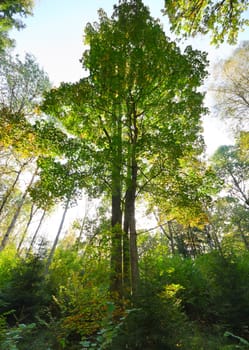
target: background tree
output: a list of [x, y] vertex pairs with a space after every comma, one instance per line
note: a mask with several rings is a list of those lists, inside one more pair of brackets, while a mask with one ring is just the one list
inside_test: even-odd
[[231, 196], [237, 198], [247, 209], [249, 205], [248, 192], [248, 160], [241, 159], [238, 147], [236, 146], [220, 146], [213, 156], [212, 159], [212, 163], [216, 171], [218, 176], [224, 181], [224, 188]]
[[249, 66], [248, 62], [249, 54], [249, 42], [245, 41], [238, 48], [234, 50], [228, 59], [218, 62], [214, 69], [214, 81], [211, 86], [211, 91], [213, 91], [213, 96], [215, 100], [215, 108], [219, 116], [234, 123], [240, 130], [244, 129], [246, 132], [248, 128], [249, 108], [248, 81], [249, 73]]
[[[10, 234], [20, 221], [22, 210], [30, 198], [29, 193], [31, 186], [25, 191], [20, 185], [27, 176], [30, 171], [33, 172], [39, 156], [47, 154], [58, 154], [58, 148], [62, 147], [67, 137], [62, 131], [55, 127], [53, 121], [40, 113], [39, 114], [38, 105], [42, 99], [42, 93], [50, 88], [50, 83], [47, 74], [41, 69], [33, 56], [27, 53], [23, 61], [16, 57], [12, 57], [9, 53], [5, 53], [0, 56], [1, 65], [0, 66], [0, 112], [1, 130], [0, 135], [1, 157], [1, 166], [4, 171], [1, 176], [2, 194], [2, 199], [0, 207], [0, 212], [4, 212], [6, 219], [2, 216], [1, 218], [2, 238], [2, 248], [4, 248]], [[13, 202], [16, 188], [20, 191], [21, 187], [22, 194], [17, 203], [13, 207]], [[15, 213], [12, 212], [15, 207], [16, 209]], [[45, 202], [40, 206], [43, 208]], [[52, 204], [46, 202], [49, 206]], [[29, 167], [25, 166], [29, 163]]]
[[0, 4], [0, 54], [5, 48], [13, 45], [14, 41], [9, 38], [8, 33], [11, 29], [15, 28], [19, 30], [19, 29], [24, 28], [24, 24], [21, 20], [22, 17], [26, 17], [27, 15], [31, 15], [34, 2], [33, 0], [2, 0]]

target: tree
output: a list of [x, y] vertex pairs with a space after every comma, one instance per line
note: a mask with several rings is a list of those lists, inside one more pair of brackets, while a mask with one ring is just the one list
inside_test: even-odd
[[5, 53], [0, 56], [1, 67], [0, 65], [0, 89], [1, 93], [0, 102], [1, 108], [9, 110], [12, 115], [25, 115], [26, 117], [34, 115], [34, 110], [41, 98], [43, 92], [50, 88], [50, 82], [48, 77], [44, 70], [40, 68], [34, 56], [28, 53], [27, 53], [22, 61], [17, 55], [13, 57], [10, 53]]
[[149, 206], [148, 210], [156, 214], [157, 220], [159, 224], [163, 222], [172, 221], [177, 221], [181, 226], [190, 227], [203, 228], [208, 221], [208, 210], [212, 201], [211, 195], [215, 195], [219, 188], [219, 182], [215, 173], [212, 168], [202, 161], [194, 154], [188, 154], [186, 158], [181, 158], [179, 164], [177, 171], [172, 174], [168, 174], [168, 180], [166, 176], [157, 178], [149, 188], [148, 198]]
[[223, 180], [225, 184], [225, 188], [231, 196], [237, 198], [245, 207], [249, 208], [249, 203], [248, 180], [249, 176], [248, 169], [248, 159], [245, 160], [241, 159], [238, 147], [236, 146], [220, 146], [211, 159], [213, 166], [216, 171], [218, 176]]
[[0, 56], [0, 121], [1, 125], [0, 142], [1, 149], [11, 149], [15, 151], [15, 156], [19, 158], [25, 158], [36, 157], [41, 154], [51, 152], [58, 147], [58, 143], [62, 143], [63, 133], [58, 130], [53, 132], [60, 138], [48, 146], [48, 137], [53, 128], [53, 121], [39, 114], [38, 105], [41, 101], [43, 92], [50, 88], [50, 83], [47, 74], [41, 69], [33, 56], [27, 53], [23, 61], [17, 57], [13, 57], [9, 54], [5, 53]]
[[214, 70], [214, 82], [212, 85], [213, 94], [216, 101], [215, 107], [218, 113], [222, 118], [233, 121], [236, 126], [239, 126], [240, 130], [248, 127], [249, 109], [248, 79], [249, 73], [249, 65], [248, 61], [249, 57], [249, 42], [246, 41], [241, 44], [231, 55], [228, 59], [218, 62]]
[[211, 32], [211, 43], [218, 45], [226, 40], [227, 40], [229, 44], [234, 44], [236, 43], [239, 31], [244, 29], [249, 23], [248, 19], [244, 19], [243, 15], [248, 8], [249, 4], [248, 0], [222, 0], [208, 1], [190, 0], [186, 1], [182, 0], [178, 1], [170, 0], [165, 0], [165, 12], [168, 16], [171, 24], [171, 29], [178, 34], [185, 33], [185, 36], [195, 36], [199, 33], [204, 34]]
[[219, 239], [222, 244], [222, 249], [225, 251], [232, 251], [241, 253], [242, 249], [249, 249], [248, 231], [249, 225], [248, 214], [248, 210], [236, 197], [227, 196], [216, 199], [211, 215], [211, 220], [214, 227], [219, 237]]
[[34, 2], [33, 0], [2, 0], [0, 4], [0, 53], [7, 47], [13, 45], [13, 40], [9, 39], [8, 33], [11, 29], [15, 28], [19, 30], [19, 29], [24, 28], [24, 25], [20, 18], [21, 17], [26, 17], [27, 15], [31, 15]]
[[68, 160], [66, 167], [71, 174], [82, 168], [85, 178], [91, 176], [91, 186], [111, 196], [112, 250], [111, 255], [112, 275], [112, 290], [122, 295], [123, 282], [126, 274], [131, 275], [131, 285], [134, 293], [137, 288], [139, 276], [138, 265], [135, 205], [138, 197], [143, 194], [158, 176], [170, 179], [180, 168], [179, 163], [181, 158], [202, 152], [201, 124], [200, 117], [205, 111], [203, 104], [203, 95], [197, 91], [206, 74], [205, 68], [206, 64], [205, 55], [188, 47], [183, 54], [178, 47], [166, 37], [159, 23], [151, 17], [147, 8], [139, 1], [122, 1], [119, 5], [114, 7], [114, 13], [110, 19], [101, 9], [99, 23], [88, 24], [85, 30], [85, 40], [89, 47], [83, 55], [83, 66], [90, 74], [75, 84], [64, 84], [48, 93], [42, 108], [44, 112], [59, 119], [65, 128], [78, 139], [84, 152], [67, 153]]

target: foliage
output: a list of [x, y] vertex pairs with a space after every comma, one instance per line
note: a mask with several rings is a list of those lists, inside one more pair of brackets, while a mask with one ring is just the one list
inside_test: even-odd
[[[182, 51], [164, 33], [158, 21], [153, 19], [141, 1], [119, 1], [110, 18], [100, 9], [98, 23], [88, 24], [85, 29], [85, 43], [89, 46], [83, 55], [82, 64], [89, 74], [75, 84], [64, 84], [48, 92], [49, 82], [46, 74], [40, 69], [33, 56], [27, 55], [23, 61], [6, 53], [0, 57], [1, 63], [0, 72], [1, 172], [0, 193], [6, 203], [2, 212], [0, 229], [4, 228], [22, 195], [19, 186], [19, 178], [28, 161], [37, 162], [39, 179], [30, 191], [33, 200], [44, 209], [59, 200], [74, 200], [82, 195], [82, 188], [86, 188], [89, 195], [113, 203], [106, 208], [102, 206], [96, 215], [71, 228], [72, 232], [56, 246], [49, 272], [45, 268], [47, 261], [47, 253], [18, 257], [13, 242], [2, 251], [0, 257], [0, 347], [12, 350], [85, 349], [120, 350], [124, 349], [221, 350], [247, 347], [249, 338], [248, 323], [249, 308], [248, 171], [248, 131], [240, 130], [236, 145], [220, 147], [212, 158], [210, 168], [200, 157], [204, 147], [202, 136], [201, 115], [207, 112], [203, 105], [204, 96], [199, 89], [206, 75], [206, 55], [189, 47]], [[221, 42], [227, 37], [230, 42], [235, 40], [240, 26], [247, 23], [240, 19], [248, 1], [202, 2], [201, 7], [189, 8], [190, 2], [179, 2], [177, 10], [172, 0], [165, 4], [176, 33], [186, 28], [189, 33], [213, 31], [215, 44]], [[234, 115], [247, 116], [247, 44], [243, 44], [222, 67], [223, 85], [219, 87], [221, 96], [232, 97], [225, 110]], [[159, 225], [157, 233], [136, 231], [135, 204], [149, 202], [148, 212], [154, 212]], [[115, 273], [121, 283], [121, 290], [129, 289], [134, 266], [139, 263], [140, 276], [135, 289], [133, 280], [130, 294], [114, 293], [110, 281]], [[222, 188], [226, 195], [212, 201], [212, 196]], [[45, 90], [46, 96], [41, 108], [47, 115], [43, 114], [38, 106]], [[6, 0], [0, 7], [0, 18], [3, 10], [10, 2]], [[9, 18], [15, 20], [15, 1]], [[9, 22], [5, 29], [16, 26], [18, 22]], [[21, 229], [20, 216], [15, 232]], [[115, 258], [120, 270], [113, 269]], [[0, 51], [1, 45], [1, 17], [0, 22]], [[178, 18], [186, 10], [186, 17]]]
[[240, 151], [237, 145], [232, 146], [220, 146], [215, 153], [211, 158], [212, 164], [219, 178], [223, 180], [226, 185], [225, 185], [223, 189], [228, 191], [229, 195], [233, 197], [233, 198], [237, 198], [240, 202], [246, 206], [248, 206], [249, 202], [248, 197], [248, 188], [247, 183], [249, 174], [248, 171], [248, 159], [241, 158]]
[[[248, 277], [249, 261], [248, 252], [237, 251], [235, 255], [229, 250], [224, 252], [224, 257], [217, 252], [205, 254], [194, 259], [168, 255], [167, 240], [162, 240], [159, 236], [155, 239], [143, 234], [139, 242], [141, 277], [140, 287], [132, 306], [128, 303], [125, 309], [111, 303], [108, 287], [109, 283], [109, 273], [108, 248], [104, 245], [94, 245], [94, 241], [86, 248], [83, 243], [70, 246], [67, 240], [58, 246], [49, 274], [45, 281], [40, 278], [43, 257], [15, 260], [14, 253], [11, 261], [10, 256], [3, 251], [1, 258], [7, 262], [1, 266], [13, 265], [9, 272], [4, 268], [1, 277], [1, 312], [8, 311], [1, 318], [1, 340], [11, 344], [18, 340], [18, 349], [26, 349], [30, 337], [34, 337], [31, 350], [47, 349], [45, 345], [53, 349], [69, 348], [76, 349], [101, 349], [105, 350], [116, 349], [176, 349], [180, 348], [188, 350], [221, 350], [230, 349], [240, 342], [233, 337], [222, 337], [225, 331], [235, 334], [239, 337], [248, 340], [248, 322], [249, 306], [248, 299], [249, 281]], [[25, 316], [27, 328], [32, 321], [37, 324], [26, 336], [15, 323]]]
[[79, 341], [84, 337], [88, 338], [94, 335], [101, 328], [102, 320], [105, 316], [107, 309], [107, 303], [109, 299], [109, 293], [108, 289], [109, 281], [109, 261], [99, 254], [98, 250], [101, 250], [101, 246], [97, 248], [89, 246], [82, 256], [74, 245], [71, 249], [65, 248], [61, 245], [57, 250], [50, 270], [50, 278], [56, 289], [53, 298], [60, 315], [60, 319], [54, 330], [57, 336], [58, 340], [63, 346], [67, 346], [72, 343]]
[[210, 87], [213, 96], [215, 101], [215, 110], [217, 114], [225, 120], [229, 120], [230, 124], [236, 126], [237, 131], [243, 130], [247, 130], [249, 100], [248, 91], [248, 80], [249, 66], [248, 62], [249, 52], [249, 42], [245, 41], [240, 44], [230, 55], [228, 58], [219, 61], [214, 67], [213, 82]]
[[183, 1], [165, 0], [165, 12], [169, 17], [171, 25], [171, 29], [178, 34], [183, 33], [186, 35], [196, 36], [198, 33], [205, 34], [209, 32], [211, 33], [211, 43], [218, 45], [226, 40], [227, 40], [229, 44], [234, 44], [236, 43], [239, 31], [245, 29], [243, 28], [249, 24], [248, 20], [244, 18], [244, 14], [247, 9], [249, 4], [247, 0], [235, 1], [237, 0], [227, 1], [218, 0], [212, 1], [201, 1], [195, 0]]
[[136, 303], [136, 309], [128, 314], [120, 328], [117, 337], [114, 338], [112, 344], [111, 349], [165, 349], [176, 349], [181, 346], [183, 334], [186, 330], [185, 318], [184, 314], [180, 312], [180, 301], [177, 297], [177, 286], [171, 285], [159, 288], [148, 281], [141, 285], [139, 296], [139, 298]]
[[3, 349], [10, 350], [18, 350], [20, 349], [19, 345], [23, 338], [30, 336], [31, 331], [36, 327], [36, 323], [31, 323], [27, 325], [22, 323], [17, 326], [10, 329], [6, 329], [6, 332], [3, 340], [1, 342], [0, 340], [0, 345]]
[[245, 349], [243, 348], [248, 349], [249, 347], [249, 342], [242, 338], [237, 336], [232, 333], [227, 331], [227, 332], [224, 333], [224, 336], [227, 337], [232, 337], [238, 340], [241, 345], [242, 346], [238, 345], [237, 344], [236, 348], [241, 349]]
[[2, 0], [0, 6], [0, 53], [7, 47], [13, 45], [13, 40], [9, 39], [8, 33], [11, 29], [15, 28], [19, 30], [24, 27], [24, 25], [20, 18], [31, 14], [34, 2], [33, 0]]
[[9, 279], [5, 283], [1, 290], [0, 300], [1, 298], [1, 312], [6, 312], [13, 309], [13, 315], [8, 316], [8, 321], [12, 324], [16, 322], [20, 323], [24, 321], [26, 322], [34, 321], [36, 316], [47, 306], [51, 303], [51, 291], [49, 286], [44, 277], [44, 265], [42, 259], [38, 256], [30, 256], [27, 260], [20, 259], [17, 265], [12, 268]]
[[16, 256], [16, 249], [14, 245], [9, 245], [5, 250], [1, 252], [0, 257], [0, 289], [4, 288], [9, 282], [11, 280], [13, 271], [20, 263], [19, 259]]
[[14, 57], [8, 53], [0, 55], [0, 90], [1, 94], [0, 101], [0, 118], [2, 127], [1, 132], [0, 145], [5, 148], [12, 146], [19, 152], [19, 158], [22, 154], [27, 156], [34, 155], [35, 147], [35, 131], [32, 126], [36, 120], [35, 113], [38, 103], [41, 101], [42, 93], [50, 88], [50, 83], [47, 75], [39, 66], [35, 58], [30, 54], [26, 54], [23, 61], [18, 56]]
[[158, 223], [174, 220], [185, 227], [203, 228], [209, 221], [208, 214], [208, 208], [210, 208], [212, 201], [212, 195], [216, 194], [220, 187], [220, 181], [213, 169], [193, 156], [181, 159], [179, 167], [169, 180], [166, 178], [158, 178], [159, 181], [156, 180], [152, 182], [148, 195], [150, 206], [149, 210], [157, 213], [158, 219]]
[[[42, 167], [40, 187], [49, 189], [48, 192], [60, 197], [70, 189], [74, 195], [80, 187], [85, 187], [87, 191], [106, 194], [110, 202], [112, 230], [111, 261], [113, 274], [111, 281], [113, 291], [122, 294], [124, 281], [131, 281], [124, 287], [136, 291], [139, 276], [136, 234], [136, 215], [135, 206], [139, 195], [142, 199], [153, 187], [164, 193], [172, 186], [181, 198], [193, 195], [197, 186], [194, 180], [194, 171], [185, 171], [184, 180], [179, 174], [188, 167], [190, 160], [196, 160], [203, 149], [201, 115], [207, 112], [203, 104], [203, 95], [198, 89], [206, 75], [206, 54], [193, 49], [189, 45], [182, 53], [179, 47], [166, 36], [159, 22], [151, 17], [148, 8], [140, 1], [120, 2], [114, 9], [113, 14], [109, 19], [103, 10], [99, 10], [99, 22], [87, 25], [85, 29], [85, 43], [90, 46], [84, 53], [82, 59], [83, 68], [87, 70], [88, 76], [73, 84], [63, 84], [47, 93], [41, 110], [58, 119], [80, 148], [64, 152], [60, 155], [63, 161], [56, 159], [46, 159], [40, 163]], [[188, 216], [203, 215], [203, 208], [197, 195], [198, 203]], [[181, 191], [185, 184], [187, 193]], [[56, 183], [62, 184], [57, 191]]]

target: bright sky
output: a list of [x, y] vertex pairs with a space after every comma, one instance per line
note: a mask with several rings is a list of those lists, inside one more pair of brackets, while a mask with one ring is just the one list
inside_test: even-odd
[[[112, 14], [113, 5], [119, 1], [111, 0], [35, 0], [34, 16], [24, 20], [27, 27], [19, 32], [13, 31], [10, 36], [16, 39], [16, 47], [15, 52], [22, 56], [26, 52], [32, 53], [37, 59], [40, 65], [48, 74], [53, 84], [56, 85], [63, 81], [77, 81], [83, 76], [84, 72], [79, 61], [84, 50], [83, 43], [83, 31], [86, 24], [98, 20], [97, 10], [101, 7], [106, 11], [108, 15]], [[213, 153], [219, 145], [231, 143], [230, 139], [224, 130], [224, 123], [216, 120], [210, 117], [205, 117], [204, 124], [204, 135], [207, 146], [207, 151], [209, 155]], [[213, 62], [218, 59], [225, 58], [232, 49], [227, 46], [223, 46], [218, 49], [211, 48], [208, 43], [208, 39], [200, 37], [191, 42], [195, 48], [208, 51], [210, 61]], [[164, 5], [164, 0], [144, 0], [145, 4], [150, 7], [152, 16], [156, 18], [160, 18], [167, 35], [169, 35], [167, 22], [166, 18], [162, 16], [161, 10]], [[246, 40], [248, 36], [248, 32], [240, 34], [240, 40]]]

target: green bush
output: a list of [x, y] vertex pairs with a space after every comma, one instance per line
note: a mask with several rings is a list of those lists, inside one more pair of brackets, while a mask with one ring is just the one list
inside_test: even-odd
[[29, 323], [35, 321], [38, 314], [52, 302], [52, 292], [49, 284], [44, 274], [44, 261], [38, 256], [31, 256], [27, 259], [21, 259], [17, 265], [12, 269], [8, 279], [1, 289], [0, 296], [0, 313], [8, 312], [13, 309], [13, 313], [8, 316], [7, 319], [10, 325], [14, 325], [16, 323]]
[[110, 349], [115, 350], [129, 349], [136, 350], [158, 350], [177, 349], [182, 346], [182, 342], [185, 338], [188, 331], [187, 319], [181, 309], [181, 302], [177, 296], [180, 286], [175, 285], [158, 287], [147, 281], [142, 281], [140, 291], [136, 302], [134, 311], [128, 314], [112, 343]]

